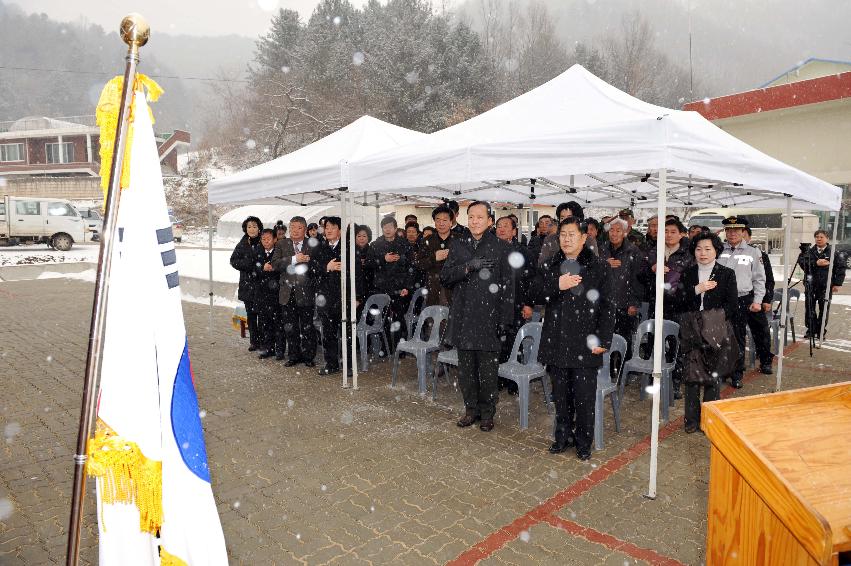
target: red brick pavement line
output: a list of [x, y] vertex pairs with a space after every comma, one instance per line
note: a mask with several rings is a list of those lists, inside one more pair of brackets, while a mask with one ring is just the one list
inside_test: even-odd
[[[650, 434], [643, 439], [594, 470], [589, 474], [516, 519], [511, 523], [494, 532], [462, 553], [454, 559], [446, 563], [446, 566], [472, 566], [485, 559], [519, 536], [521, 532], [527, 531], [533, 526], [543, 522], [550, 522], [556, 512], [642, 455], [650, 448]], [[659, 430], [659, 438], [660, 442], [675, 432], [683, 424], [683, 417], [680, 417]], [[755, 368], [743, 376], [743, 382], [749, 383], [761, 375]], [[728, 385], [721, 393], [721, 398], [726, 398], [733, 394], [736, 390]], [[796, 342], [784, 349], [784, 357], [799, 347], [800, 343]], [[681, 564], [672, 558], [666, 558], [666, 564]], [[619, 540], [604, 533], [599, 533], [615, 541]]]
[[610, 549], [627, 555], [638, 560], [644, 561], [650, 564], [660, 566], [685, 566], [685, 564], [677, 560], [659, 553], [651, 549], [644, 548], [619, 539], [611, 535], [556, 516], [549, 516], [545, 520], [549, 525], [563, 530], [572, 535], [580, 537], [594, 543], [602, 545]]

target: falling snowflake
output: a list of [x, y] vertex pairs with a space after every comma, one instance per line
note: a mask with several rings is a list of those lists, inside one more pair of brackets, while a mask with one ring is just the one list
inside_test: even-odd
[[530, 538], [530, 534], [528, 531], [524, 530], [520, 532], [519, 537], [522, 542], [527, 543], [529, 542]]
[[14, 505], [10, 499], [6, 498], [2, 498], [0, 501], [0, 521], [4, 521], [9, 518], [12, 514], [14, 510]]
[[496, 294], [499, 290], [499, 286], [497, 284], [493, 283], [489, 285], [489, 290], [492, 294]]
[[339, 16], [335, 16], [332, 21], [335, 26], [340, 26], [342, 22], [342, 18]]
[[251, 150], [255, 149], [256, 145], [256, 141], [252, 139], [248, 139], [247, 141], [246, 139], [245, 145], [247, 149]]
[[317, 307], [321, 308], [325, 306], [327, 303], [326, 297], [322, 294], [317, 294], [315, 299], [315, 303]]
[[510, 253], [508, 257], [508, 261], [511, 267], [515, 269], [519, 269], [523, 267], [525, 263], [525, 259], [522, 253], [515, 251]]
[[287, 407], [291, 409], [292, 408], [294, 407], [295, 402], [291, 399], [290, 398], [287, 402]]
[[345, 410], [347, 411], [344, 411], [340, 419], [341, 424], [347, 425], [351, 425], [353, 422], [353, 415], [351, 411]]
[[358, 51], [354, 53], [352, 57], [352, 61], [355, 66], [359, 66], [363, 64], [365, 59], [365, 56], [363, 52]]

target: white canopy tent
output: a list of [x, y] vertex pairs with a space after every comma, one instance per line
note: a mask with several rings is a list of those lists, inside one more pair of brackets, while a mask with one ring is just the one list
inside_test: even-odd
[[[621, 92], [577, 65], [547, 83], [470, 120], [384, 151], [336, 162], [341, 163], [340, 183], [300, 184], [302, 172], [281, 170], [277, 178], [269, 170], [251, 180], [247, 170], [242, 180], [222, 179], [210, 185], [210, 203], [289, 198], [300, 204], [326, 202], [340, 197], [329, 189], [347, 186], [348, 202], [398, 202], [403, 199], [456, 198], [554, 204], [571, 199], [592, 207], [654, 207], [663, 226], [668, 201], [678, 206], [786, 207], [790, 218], [792, 208], [839, 210], [841, 190], [772, 158], [720, 130], [697, 113], [673, 110], [645, 103]], [[647, 495], [656, 497], [662, 332], [655, 333], [650, 486]], [[662, 323], [663, 270], [656, 270], [656, 322]], [[788, 224], [784, 254], [784, 280], [788, 279], [790, 233]], [[787, 301], [785, 289], [780, 323], [785, 326]], [[664, 240], [657, 240], [657, 258], [664, 255]], [[782, 351], [780, 352], [777, 381], [779, 390], [782, 371]], [[242, 197], [234, 189], [242, 182]]]
[[[355, 193], [403, 191], [407, 194], [531, 203], [576, 200], [581, 204], [600, 207], [655, 207], [662, 227], [668, 201], [678, 206], [785, 207], [790, 219], [792, 207], [838, 211], [841, 203], [840, 189], [766, 155], [721, 130], [696, 113], [668, 109], [640, 101], [602, 81], [577, 64], [549, 82], [487, 112], [418, 141], [350, 163], [350, 190]], [[662, 339], [661, 331], [654, 333], [654, 370], [649, 497], [656, 496]], [[663, 270], [656, 270], [655, 317], [657, 328], [663, 319]], [[790, 227], [787, 222], [784, 250], [784, 281], [788, 280]], [[787, 291], [784, 286], [780, 333], [786, 325]], [[783, 351], [779, 351], [776, 389], [781, 387]], [[657, 239], [657, 257], [664, 257], [664, 240]]]
[[[213, 275], [212, 250], [213, 246], [212, 205], [234, 203], [258, 205], [273, 204], [301, 207], [313, 211], [333, 205], [339, 210], [344, 229], [351, 219], [362, 222], [366, 212], [362, 209], [356, 211], [354, 203], [345, 198], [350, 161], [426, 138], [425, 134], [399, 127], [368, 116], [364, 116], [337, 131], [311, 144], [293, 152], [227, 177], [215, 180], [208, 185], [210, 270], [210, 307], [212, 320], [213, 292]], [[344, 245], [341, 251], [343, 269], [342, 302], [343, 345], [349, 332], [354, 335], [356, 324], [355, 292], [351, 293], [349, 309], [351, 321], [347, 320], [347, 282], [354, 290], [354, 273], [346, 277], [347, 254], [354, 257], [354, 234], [349, 239], [349, 251]], [[391, 202], [407, 201], [409, 197], [393, 195], [381, 203], [378, 197], [372, 202], [363, 202], [362, 206], [375, 207], [376, 228], [378, 224], [379, 205]], [[352, 340], [353, 386], [357, 388], [356, 340]], [[343, 386], [348, 387], [347, 358], [343, 355]]]

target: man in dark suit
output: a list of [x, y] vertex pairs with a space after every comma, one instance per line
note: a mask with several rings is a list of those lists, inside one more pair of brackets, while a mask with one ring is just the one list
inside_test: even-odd
[[307, 225], [306, 220], [300, 216], [296, 216], [291, 219], [289, 226], [290, 237], [277, 242], [269, 267], [280, 274], [279, 302], [282, 307], [282, 321], [287, 337], [288, 360], [284, 366], [291, 367], [301, 363], [308, 367], [315, 367], [316, 337], [313, 322], [316, 278], [315, 265], [310, 262], [310, 256], [313, 252], [305, 236]]
[[452, 289], [452, 306], [446, 334], [450, 344], [458, 348], [459, 378], [465, 405], [465, 414], [457, 423], [459, 427], [468, 427], [481, 419], [480, 428], [484, 433], [493, 429], [498, 392], [497, 386], [498, 360], [504, 328], [512, 323], [514, 316], [514, 287], [512, 283], [512, 269], [508, 262], [509, 246], [491, 231], [493, 223], [493, 211], [487, 202], [476, 201], [467, 207], [469, 235], [454, 239], [440, 276], [441, 284]]
[[281, 361], [285, 355], [285, 339], [280, 322], [282, 314], [279, 302], [279, 278], [273, 270], [264, 269], [265, 265], [270, 264], [276, 243], [275, 230], [271, 229], [264, 229], [261, 233], [261, 248], [258, 252], [255, 264], [258, 271], [257, 283], [255, 293], [255, 302], [258, 314], [258, 328], [260, 337], [261, 351], [259, 358], [264, 359], [274, 356]]
[[403, 238], [399, 238], [396, 233], [398, 227], [395, 218], [388, 216], [381, 221], [382, 235], [370, 244], [367, 262], [374, 271], [373, 287], [376, 293], [384, 293], [391, 297], [390, 312], [387, 322], [391, 343], [393, 347], [405, 333], [404, 322], [404, 315], [410, 301], [410, 294], [413, 287], [413, 279], [409, 262], [408, 244]]
[[[319, 370], [319, 376], [325, 376], [339, 372], [341, 356], [339, 334], [341, 330], [342, 313], [341, 296], [341, 273], [342, 269], [341, 252], [341, 245], [346, 245], [345, 240], [341, 239], [341, 221], [338, 216], [326, 217], [324, 232], [325, 240], [311, 257], [311, 262], [315, 264], [315, 270], [318, 275], [317, 300], [317, 309], [322, 326], [325, 367]], [[355, 261], [356, 297], [358, 307], [363, 304], [366, 286], [359, 260]], [[348, 367], [351, 374], [351, 335], [349, 331], [346, 355], [349, 362]], [[349, 267], [354, 264], [347, 255]], [[347, 292], [351, 297], [351, 288]]]

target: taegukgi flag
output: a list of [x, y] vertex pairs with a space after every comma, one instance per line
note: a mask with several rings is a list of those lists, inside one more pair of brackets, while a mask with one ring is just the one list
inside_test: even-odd
[[[88, 473], [97, 479], [100, 564], [106, 565], [228, 564], [225, 543], [211, 486], [207, 457], [184, 325], [175, 251], [150, 112], [143, 87], [154, 100], [161, 90], [154, 82], [139, 74], [134, 87], [128, 152], [129, 172], [125, 168], [117, 222], [117, 233], [110, 274], [96, 436], [89, 443]], [[99, 124], [111, 122], [100, 114], [117, 109], [117, 104], [104, 103], [109, 90], [120, 92], [120, 76], [108, 85], [99, 105]], [[105, 152], [111, 153], [111, 140], [100, 142], [110, 146]]]

